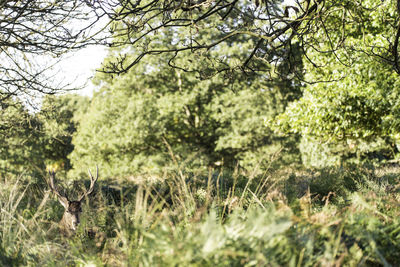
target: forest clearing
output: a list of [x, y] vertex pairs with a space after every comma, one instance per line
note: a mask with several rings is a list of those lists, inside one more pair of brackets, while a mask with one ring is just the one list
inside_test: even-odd
[[[400, 266], [400, 65], [399, 61], [400, 19], [400, 1], [388, 0], [337, 1], [333, 0], [170, 0], [16, 1], [4, 0], [0, 5], [0, 266], [386, 266]], [[107, 49], [107, 55], [90, 80], [94, 89], [91, 95], [81, 94], [88, 85], [77, 88], [65, 70], [56, 68], [71, 54], [93, 46]]]

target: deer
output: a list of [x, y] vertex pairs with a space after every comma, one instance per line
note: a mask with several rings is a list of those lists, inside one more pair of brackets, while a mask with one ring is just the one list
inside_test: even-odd
[[95, 179], [89, 169], [88, 171], [90, 178], [90, 185], [89, 189], [78, 198], [78, 200], [71, 201], [66, 194], [62, 195], [55, 185], [55, 171], [49, 171], [50, 178], [49, 182], [49, 186], [51, 190], [57, 196], [58, 200], [65, 210], [62, 218], [58, 224], [62, 234], [65, 236], [72, 236], [75, 232], [80, 222], [80, 216], [82, 212], [81, 204], [84, 199], [92, 194], [96, 182], [98, 178], [98, 166]]

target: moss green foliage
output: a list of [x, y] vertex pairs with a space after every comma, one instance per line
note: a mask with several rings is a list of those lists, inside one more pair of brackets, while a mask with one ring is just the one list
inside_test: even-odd
[[[2, 265], [14, 266], [25, 265], [53, 266], [58, 265], [79, 266], [89, 264], [100, 266], [301, 266], [329, 265], [350, 266], [398, 266], [400, 246], [398, 235], [400, 224], [398, 216], [400, 206], [397, 189], [399, 168], [371, 169], [351, 166], [337, 169], [318, 170], [305, 170], [295, 173], [288, 169], [249, 179], [241, 173], [204, 173], [194, 177], [183, 170], [178, 174], [169, 174], [162, 183], [125, 184], [117, 190], [110, 192], [111, 181], [100, 181], [94, 197], [88, 200], [85, 206], [81, 224], [75, 236], [69, 239], [61, 237], [53, 224], [60, 219], [62, 208], [49, 192], [29, 182], [29, 176], [11, 177], [1, 180], [2, 189], [0, 196], [1, 217], [0, 232], [0, 258]], [[208, 183], [192, 182], [197, 179]]]
[[69, 170], [71, 167], [70, 160], [66, 157], [72, 152], [74, 148], [72, 144], [72, 136], [76, 131], [77, 126], [79, 122], [77, 118], [81, 114], [85, 113], [89, 103], [88, 97], [70, 94], [65, 94], [67, 95], [55, 96], [51, 95], [44, 98], [40, 112], [36, 113], [36, 118], [42, 122], [42, 130], [44, 133], [42, 150], [45, 155], [46, 162], [46, 166], [51, 169], [58, 170]]
[[70, 165], [67, 155], [73, 150], [72, 139], [72, 135], [76, 130], [76, 122], [73, 116], [78, 116], [79, 112], [83, 112], [87, 106], [88, 102], [87, 98], [75, 95], [63, 95], [61, 96], [46, 96], [43, 100], [42, 106], [39, 112], [29, 111], [20, 101], [14, 100], [10, 100], [2, 104], [0, 118], [0, 174], [5, 175], [12, 173], [20, 173], [23, 171], [41, 177], [46, 168], [57, 170], [68, 170]]
[[[276, 155], [281, 156], [281, 164], [295, 161], [293, 154], [297, 149], [295, 142], [297, 136], [281, 137], [275, 134], [265, 123], [284, 111], [289, 102], [299, 97], [299, 84], [286, 77], [276, 77], [271, 81], [262, 73], [245, 73], [219, 74], [211, 76], [206, 75], [210, 57], [214, 60], [222, 55], [229, 56], [231, 65], [241, 61], [247, 56], [243, 48], [252, 45], [254, 40], [250, 38], [246, 40], [232, 37], [227, 43], [222, 43], [206, 54], [182, 53], [171, 63], [170, 58], [165, 55], [147, 58], [128, 72], [115, 78], [108, 74], [99, 74], [95, 80], [101, 89], [95, 94], [86, 114], [79, 118], [80, 125], [73, 139], [75, 148], [69, 158], [76, 169], [80, 171], [88, 166], [101, 165], [103, 174], [113, 176], [126, 177], [135, 172], [146, 173], [162, 173], [164, 168], [176, 165], [171, 159], [194, 168], [206, 168], [212, 166], [223, 166], [232, 168], [237, 165], [249, 169], [267, 169], [273, 158], [277, 164]], [[177, 68], [170, 68], [170, 64], [178, 63], [204, 70], [201, 74]], [[174, 34], [186, 34], [172, 30], [165, 30], [162, 41], [166, 43], [174, 43]], [[212, 26], [219, 22], [210, 19], [207, 34], [203, 38], [210, 38], [219, 32]], [[129, 58], [136, 58], [137, 50], [129, 47], [122, 49]], [[120, 50], [114, 49], [104, 63], [111, 61]], [[153, 39], [150, 45], [157, 46], [158, 42]], [[277, 67], [284, 69], [287, 65], [283, 64]], [[231, 18], [228, 23], [234, 24], [235, 20]]]
[[[393, 41], [390, 36], [395, 36], [393, 25], [397, 7], [394, 1], [363, 1], [364, 8], [357, 8], [358, 3], [351, 1], [329, 1], [329, 5], [338, 7], [331, 10], [329, 19], [314, 22], [316, 28], [324, 28], [329, 34], [330, 38], [309, 40], [314, 46], [305, 47], [309, 53], [307, 60], [304, 60], [305, 72], [305, 80], [310, 82], [304, 89], [302, 98], [290, 104], [285, 113], [280, 115], [276, 122], [280, 128], [287, 132], [299, 133], [304, 137], [303, 158], [308, 165], [320, 166], [337, 164], [350, 158], [355, 158], [359, 161], [374, 158], [380, 160], [394, 158], [398, 150], [396, 145], [399, 133], [399, 90], [400, 80], [397, 73], [393, 72], [393, 66], [382, 60], [379, 56], [385, 57], [389, 51], [383, 51], [383, 47]], [[356, 17], [363, 22], [363, 27], [357, 27], [351, 21]], [[342, 26], [346, 26], [343, 30], [350, 35], [343, 39], [343, 32], [334, 29]], [[334, 49], [334, 53], [321, 53], [321, 51], [330, 51]], [[331, 47], [340, 40], [340, 46]], [[324, 155], [318, 159], [319, 154]]]
[[0, 106], [0, 174], [13, 173], [18, 173], [24, 170], [28, 169], [31, 171], [37, 168], [41, 169], [45, 168], [43, 162], [44, 158], [41, 152], [41, 139], [44, 135], [40, 132], [41, 122], [31, 115], [21, 102], [12, 100], [8, 100]]
[[238, 162], [245, 167], [261, 164], [265, 167], [270, 161], [271, 157], [281, 149], [283, 144], [288, 143], [290, 139], [276, 137], [264, 127], [264, 119], [273, 117], [279, 110], [283, 110], [284, 104], [275, 105], [274, 101], [280, 103], [281, 94], [279, 89], [268, 84], [255, 81], [250, 85], [245, 81], [232, 83], [229, 87], [224, 87], [224, 81], [217, 78], [192, 84], [187, 79], [186, 75], [176, 72], [163, 79], [158, 78], [159, 73], [150, 74], [133, 72], [120, 79], [108, 89], [101, 90], [95, 97], [87, 113], [80, 118], [80, 126], [73, 140], [75, 149], [71, 155], [72, 162], [77, 169], [87, 166], [102, 165], [104, 174], [115, 176], [125, 176], [137, 171], [148, 173], [160, 172], [161, 167], [171, 165], [169, 153], [173, 152], [178, 162], [190, 162], [195, 166], [210, 166], [214, 164], [234, 165]]

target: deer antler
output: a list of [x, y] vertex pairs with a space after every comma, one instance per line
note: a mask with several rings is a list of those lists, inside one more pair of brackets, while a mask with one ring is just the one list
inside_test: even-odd
[[91, 180], [91, 181], [89, 189], [80, 197], [78, 201], [79, 201], [79, 202], [83, 200], [83, 198], [87, 197], [88, 196], [93, 192], [94, 186], [98, 178], [98, 166], [96, 166], [96, 178], [93, 178], [92, 174], [89, 168], [88, 172]]
[[49, 171], [50, 178], [49, 183], [49, 185], [51, 189], [57, 196], [59, 200], [62, 204], [67, 204], [69, 202], [68, 197], [61, 194], [57, 189], [54, 184], [55, 174], [55, 172], [53, 171]]

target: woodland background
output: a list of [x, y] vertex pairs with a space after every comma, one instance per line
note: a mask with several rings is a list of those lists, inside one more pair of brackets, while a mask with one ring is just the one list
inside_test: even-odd
[[[50, 1], [0, 1], [0, 54], [2, 58], [0, 94], [0, 176], [2, 189], [0, 195], [0, 263], [5, 266], [33, 265], [68, 266], [288, 266], [395, 266], [400, 264], [399, 152], [400, 140], [400, 70], [398, 60], [398, 43], [400, 36], [400, 3], [396, 1], [365, 0], [361, 1], [236, 1], [98, 1], [54, 3]], [[52, 67], [33, 64], [35, 55], [44, 54], [57, 61], [61, 54], [92, 44], [109, 46], [108, 55], [92, 80], [97, 88], [91, 97], [70, 93], [68, 85], [56, 87], [46, 72]], [[81, 225], [76, 235], [69, 239], [47, 230], [61, 218], [63, 210], [47, 187], [48, 171], [56, 171], [59, 183], [73, 195], [78, 195], [88, 181], [87, 169], [95, 170], [96, 166], [101, 170], [95, 196], [86, 202]], [[93, 25], [104, 16], [109, 18], [107, 26], [93, 33]], [[66, 19], [82, 21], [81, 28]]]

